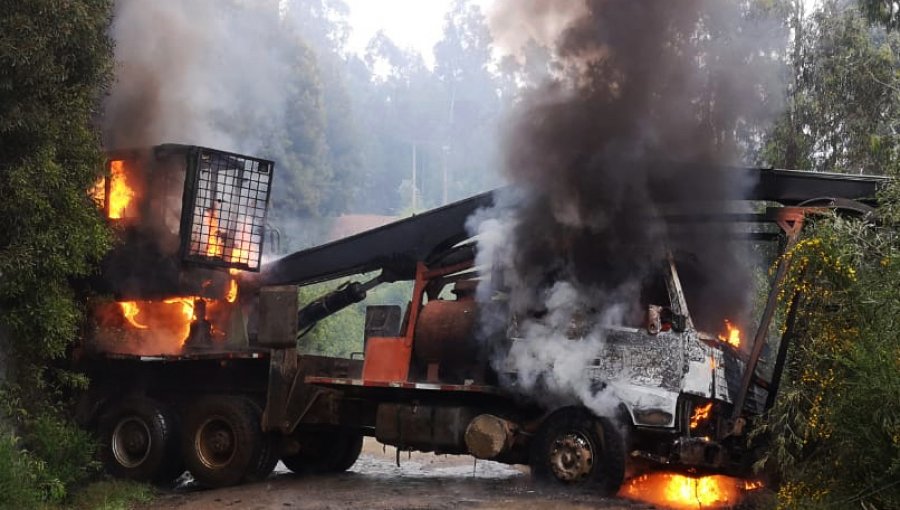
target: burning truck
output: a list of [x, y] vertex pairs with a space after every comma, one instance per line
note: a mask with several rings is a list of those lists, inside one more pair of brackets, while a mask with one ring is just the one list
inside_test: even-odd
[[[280, 459], [293, 472], [335, 473], [349, 468], [359, 456], [364, 435], [401, 450], [473, 455], [477, 458], [530, 466], [535, 477], [615, 494], [628, 473], [663, 469], [682, 473], [748, 476], [754, 457], [747, 444], [745, 423], [772, 405], [790, 336], [791, 312], [775, 357], [774, 376], [765, 379], [758, 369], [790, 257], [782, 255], [755, 334], [746, 336], [729, 323], [722, 333], [709, 334], [694, 327], [688, 283], [679, 276], [679, 254], [664, 253], [648, 281], [640, 324], [602, 325], [602, 338], [582, 360], [580, 371], [589, 395], [609, 402], [602, 414], [578, 399], [521, 390], [516, 371], [495, 362], [497, 350], [510, 352], [533, 340], [520, 335], [521, 315], [506, 313], [506, 328], [488, 343], [479, 327], [486, 305], [475, 297], [486, 276], [476, 265], [477, 245], [465, 228], [468, 217], [495, 202], [495, 193], [486, 193], [262, 265], [267, 205], [274, 167], [271, 161], [194, 146], [164, 145], [152, 149], [111, 154], [107, 175], [93, 193], [123, 239], [92, 286], [93, 322], [74, 358], [92, 381], [78, 408], [80, 421], [100, 434], [104, 466], [116, 476], [166, 483], [187, 470], [202, 486], [219, 487], [265, 478]], [[763, 213], [718, 219], [772, 226], [749, 233], [749, 237], [777, 242], [786, 255], [809, 212], [837, 206], [866, 210], [864, 202], [873, 197], [881, 179], [765, 169], [742, 169], [757, 183], [749, 198], [778, 204]], [[412, 283], [408, 306], [368, 305], [361, 357], [351, 359], [298, 354], [297, 338], [325, 318], [361, 300], [379, 284], [402, 281]], [[349, 277], [360, 277], [309, 303], [299, 303], [298, 287]], [[595, 328], [573, 315], [566, 334], [575, 350]], [[492, 281], [492, 306], [504, 311], [503, 281]]]

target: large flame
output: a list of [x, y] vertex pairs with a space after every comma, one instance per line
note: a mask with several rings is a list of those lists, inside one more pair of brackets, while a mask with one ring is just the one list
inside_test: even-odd
[[[175, 327], [177, 331], [177, 336], [180, 340], [180, 345], [183, 346], [189, 336], [191, 323], [197, 319], [194, 312], [195, 301], [200, 298], [194, 297], [177, 297], [164, 300], [161, 304], [166, 305], [180, 305], [180, 312], [181, 310], [180, 320], [176, 320], [170, 325]], [[152, 305], [153, 302], [147, 302]]]
[[137, 302], [131, 301], [124, 301], [119, 303], [124, 317], [133, 327], [140, 329], [148, 329], [147, 325], [138, 322], [135, 317], [141, 312]]
[[743, 492], [760, 488], [762, 484], [718, 475], [695, 478], [673, 473], [649, 473], [629, 480], [620, 491], [619, 496], [677, 510], [730, 507], [738, 502]]
[[108, 212], [109, 218], [116, 219], [123, 218], [135, 194], [134, 190], [130, 186], [128, 182], [128, 177], [125, 171], [125, 162], [120, 160], [110, 161], [110, 182]]
[[707, 419], [710, 415], [712, 408], [713, 404], [714, 403], [710, 402], [704, 405], [695, 407], [692, 414], [690, 421], [690, 429], [696, 429], [699, 425], [699, 424]]
[[739, 329], [733, 325], [727, 318], [724, 322], [725, 324], [725, 330], [726, 330], [724, 334], [719, 334], [718, 337], [720, 341], [727, 343], [735, 347], [740, 347], [741, 343], [741, 333]]
[[[215, 342], [224, 342], [227, 336], [227, 329], [233, 309], [231, 300], [237, 300], [237, 280], [231, 279], [231, 286], [220, 300], [195, 296], [180, 296], [162, 300], [120, 301], [97, 306], [94, 312], [98, 327], [95, 337], [95, 347], [108, 352], [147, 355], [174, 355], [181, 354], [192, 332], [193, 325], [202, 319], [210, 327], [211, 339]], [[199, 300], [203, 300], [205, 313], [203, 317], [197, 315], [201, 307], [196, 306]]]
[[108, 217], [112, 219], [120, 219], [126, 216], [127, 211], [135, 196], [135, 192], [129, 181], [125, 168], [125, 162], [122, 160], [112, 160], [110, 164], [109, 187], [109, 199], [107, 205], [106, 196], [106, 178], [100, 178], [88, 192], [89, 194], [101, 207], [108, 206]]

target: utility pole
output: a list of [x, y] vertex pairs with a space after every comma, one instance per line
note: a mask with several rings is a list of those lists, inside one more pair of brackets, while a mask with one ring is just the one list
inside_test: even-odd
[[446, 205], [448, 202], [448, 173], [447, 162], [449, 150], [449, 145], [443, 145], [442, 148], [442, 205]]
[[412, 142], [412, 191], [411, 205], [413, 213], [415, 213], [417, 209], [417, 142]]

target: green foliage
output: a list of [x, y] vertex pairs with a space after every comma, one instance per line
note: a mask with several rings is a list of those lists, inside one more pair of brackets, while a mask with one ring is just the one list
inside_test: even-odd
[[0, 177], [0, 215], [5, 221], [0, 233], [0, 319], [17, 349], [31, 359], [62, 357], [66, 346], [74, 337], [80, 315], [69, 285], [70, 278], [88, 275], [109, 244], [109, 235], [86, 191], [96, 180], [103, 163], [96, 134], [90, 127], [96, 99], [108, 80], [110, 44], [104, 34], [109, 20], [109, 2], [96, 0], [62, 3], [46, 1], [6, 3], [0, 21], [0, 65], [4, 70], [0, 79], [0, 165], [4, 170]]
[[10, 428], [4, 430], [0, 447], [1, 474], [0, 507], [33, 507], [36, 501], [60, 501], [72, 487], [82, 483], [93, 470], [93, 446], [88, 435], [65, 420], [59, 402], [65, 387], [83, 386], [83, 379], [48, 365], [65, 355], [67, 346], [76, 338], [82, 313], [72, 283], [91, 274], [110, 243], [110, 235], [87, 192], [101, 173], [103, 158], [92, 122], [97, 113], [96, 107], [109, 79], [111, 64], [111, 44], [106, 34], [111, 12], [110, 0], [82, 0], [63, 2], [37, 0], [25, 2], [4, 2], [0, 8], [0, 198], [0, 307], [0, 337], [2, 341], [4, 384], [2, 419]]
[[42, 413], [33, 420], [24, 439], [31, 452], [47, 464], [47, 472], [64, 487], [72, 487], [80, 485], [99, 470], [99, 465], [94, 459], [96, 445], [90, 434], [72, 423], [47, 413]]
[[[412, 286], [410, 282], [397, 282], [390, 284], [383, 284], [369, 292], [365, 300], [340, 311], [320, 322], [299, 340], [298, 347], [302, 353], [349, 358], [353, 353], [363, 352], [363, 344], [365, 321], [365, 307], [370, 304], [405, 306], [411, 296]], [[299, 291], [299, 302], [301, 307], [330, 292], [351, 279], [342, 279], [303, 287]], [[363, 281], [375, 276], [371, 273], [352, 280]]]
[[887, 29], [892, 30], [897, 29], [900, 25], [900, 3], [896, 0], [858, 0], [861, 9], [870, 21], [883, 25]]
[[65, 489], [58, 483], [47, 479], [45, 475], [46, 464], [27, 451], [21, 448], [15, 435], [3, 431], [0, 435], [0, 493], [2, 497], [0, 501], [0, 508], [35, 508], [46, 500], [61, 499]]
[[792, 72], [789, 86], [787, 107], [768, 138], [763, 156], [767, 163], [779, 167], [857, 173], [896, 174], [900, 169], [900, 139], [896, 135], [900, 114], [900, 76], [896, 71], [900, 63], [900, 34], [869, 25], [862, 12], [844, 3], [830, 0], [806, 17], [803, 12], [803, 2], [792, 0], [793, 10], [789, 19], [794, 36], [789, 56]]
[[783, 477], [778, 504], [784, 508], [900, 508], [900, 346], [896, 339], [900, 309], [900, 288], [890, 283], [900, 280], [900, 241], [895, 234], [900, 222], [900, 184], [894, 184], [883, 197], [883, 225], [876, 226], [862, 219], [831, 217], [816, 221], [793, 252], [794, 263], [785, 300], [795, 292], [800, 292], [797, 325], [781, 392], [767, 422], [760, 428], [773, 439], [769, 459]]
[[148, 485], [126, 480], [109, 480], [96, 482], [86, 487], [74, 496], [67, 507], [76, 510], [126, 510], [133, 507], [134, 503], [146, 503], [152, 500], [154, 492]]

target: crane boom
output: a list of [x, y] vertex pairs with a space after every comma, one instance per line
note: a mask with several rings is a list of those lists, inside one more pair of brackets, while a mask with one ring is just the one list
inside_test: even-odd
[[[424, 261], [467, 238], [466, 221], [476, 210], [493, 206], [495, 194], [506, 188], [500, 188], [406, 218], [375, 229], [329, 243], [300, 251], [264, 265], [259, 275], [248, 275], [252, 282], [258, 285], [309, 284], [360, 273], [382, 270], [398, 280], [414, 279], [416, 262]], [[746, 172], [748, 181], [754, 183], [745, 199], [750, 200], [775, 202], [785, 205], [794, 205], [815, 199], [830, 198], [848, 199], [872, 203], [879, 187], [890, 179], [882, 176], [865, 176], [790, 170], [755, 168], [726, 169]]]

